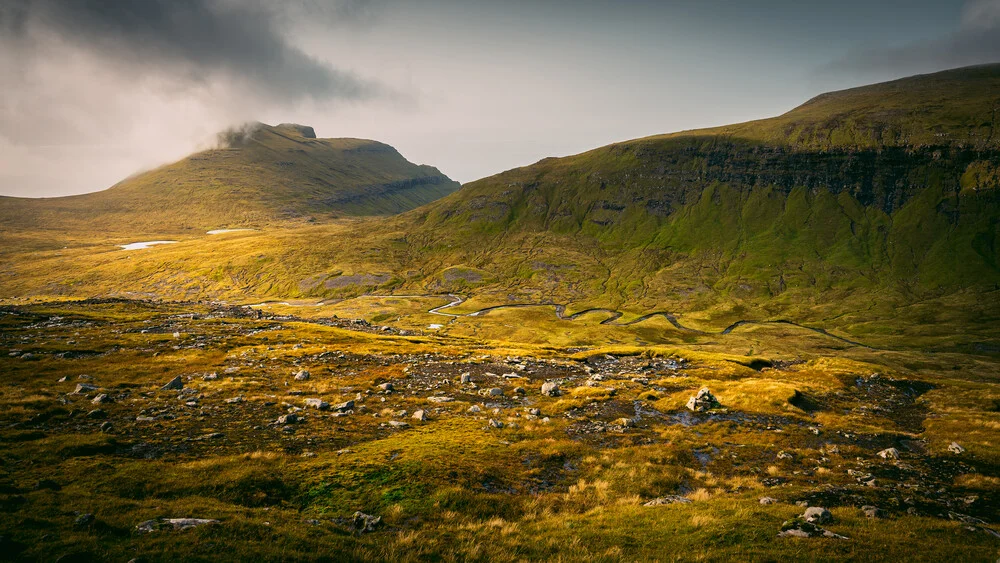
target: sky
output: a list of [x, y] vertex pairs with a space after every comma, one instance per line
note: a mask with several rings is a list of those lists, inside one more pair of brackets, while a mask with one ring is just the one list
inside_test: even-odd
[[614, 0], [33, 0], [0, 0], [0, 195], [47, 197], [99, 191], [131, 175], [212, 146], [219, 131], [249, 121], [313, 125], [319, 137], [367, 137], [393, 145], [412, 162], [434, 165], [455, 180], [467, 182], [548, 157], [570, 155], [621, 140], [778, 115], [823, 92], [949, 68], [1000, 61], [1000, 0]]

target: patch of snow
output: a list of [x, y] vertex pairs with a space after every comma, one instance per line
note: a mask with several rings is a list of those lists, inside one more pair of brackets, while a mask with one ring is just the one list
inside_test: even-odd
[[155, 245], [171, 244], [176, 243], [179, 241], [163, 240], [155, 240], [157, 241], [152, 241], [129, 243], [130, 244], [118, 245], [125, 251], [145, 249]]
[[253, 231], [253, 229], [243, 228], [239, 228], [235, 229], [219, 229], [207, 231], [207, 235], [216, 235], [236, 232], [240, 232]]

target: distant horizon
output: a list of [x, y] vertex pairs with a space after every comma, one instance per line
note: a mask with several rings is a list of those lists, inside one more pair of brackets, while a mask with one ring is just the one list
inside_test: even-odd
[[873, 6], [859, 0], [805, 5], [789, 0], [760, 0], [733, 5], [722, 0], [612, 3], [595, 0], [520, 2], [433, 0], [406, 3], [389, 0], [295, 1], [276, 6], [233, 0], [150, 1], [143, 4], [114, 0], [102, 11], [68, 0], [14, 0], [0, 8], [0, 71], [18, 86], [0, 92], [0, 196], [45, 197], [91, 193], [212, 146], [217, 132], [245, 122], [298, 123], [315, 127], [318, 137], [372, 139], [392, 146], [411, 162], [433, 166], [463, 184], [550, 157], [564, 157], [625, 140], [770, 118], [791, 110], [817, 95], [916, 75], [1000, 62], [1000, 0], [969, 0], [953, 3], [889, 0]]

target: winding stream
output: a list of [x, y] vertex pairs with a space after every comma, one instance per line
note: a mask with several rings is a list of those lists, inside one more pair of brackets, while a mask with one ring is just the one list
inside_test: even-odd
[[[651, 312], [626, 322], [617, 322], [624, 315], [621, 311], [605, 308], [590, 308], [569, 315], [565, 315], [566, 305], [554, 303], [519, 303], [491, 306], [468, 313], [450, 313], [443, 310], [463, 304], [466, 299], [454, 294], [445, 295], [397, 296], [395, 297], [446, 297], [450, 299], [449, 303], [427, 310], [428, 313], [456, 318], [481, 316], [500, 309], [552, 306], [558, 319], [572, 321], [590, 313], [605, 313], [610, 315], [598, 324], [616, 326], [628, 326], [642, 322], [658, 316], [665, 319], [678, 329], [696, 334], [705, 335], [718, 334], [726, 336], [741, 326], [752, 325], [780, 324], [793, 326], [819, 334], [852, 345], [872, 349], [871, 346], [833, 334], [824, 329], [802, 325], [791, 321], [782, 319], [769, 321], [741, 320], [735, 322], [718, 333], [708, 332], [684, 326], [678, 320], [674, 314], [662, 311]], [[389, 297], [387, 296], [370, 296], [374, 297]]]
[[[739, 320], [719, 332], [703, 331], [682, 325], [674, 314], [663, 311], [656, 311], [648, 313], [626, 322], [618, 322], [624, 313], [617, 310], [606, 308], [591, 308], [567, 315], [566, 305], [551, 302], [506, 304], [487, 307], [468, 313], [453, 313], [445, 311], [466, 302], [464, 297], [454, 294], [384, 295], [367, 294], [358, 297], [365, 297], [381, 299], [398, 298], [449, 298], [448, 303], [428, 309], [426, 313], [448, 317], [454, 319], [464, 317], [479, 317], [496, 310], [537, 307], [552, 307], [557, 318], [561, 320], [574, 321], [585, 315], [596, 313], [604, 313], [609, 316], [598, 324], [614, 326], [630, 326], [657, 317], [662, 317], [679, 330], [699, 335], [727, 335], [743, 325], [766, 325], [770, 324], [794, 326], [851, 345], [873, 350], [878, 349], [866, 344], [830, 333], [826, 329], [808, 326], [784, 319], [772, 320]], [[275, 304], [293, 306], [286, 302], [266, 302], [250, 306], [257, 307]], [[314, 306], [324, 305], [323, 300]], [[440, 324], [432, 328], [443, 328]]]

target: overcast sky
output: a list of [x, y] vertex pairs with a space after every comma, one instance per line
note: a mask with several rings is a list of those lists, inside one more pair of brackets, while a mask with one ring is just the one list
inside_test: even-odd
[[821, 92], [952, 67], [1000, 61], [1000, 0], [681, 0], [673, 1], [523, 0], [0, 0], [0, 194], [37, 197], [82, 193], [106, 188], [124, 177], [209, 146], [218, 131], [244, 121], [295, 122], [314, 126], [320, 137], [362, 137], [388, 142], [413, 162], [433, 165], [464, 183], [546, 157], [572, 154], [619, 140], [777, 115]]

